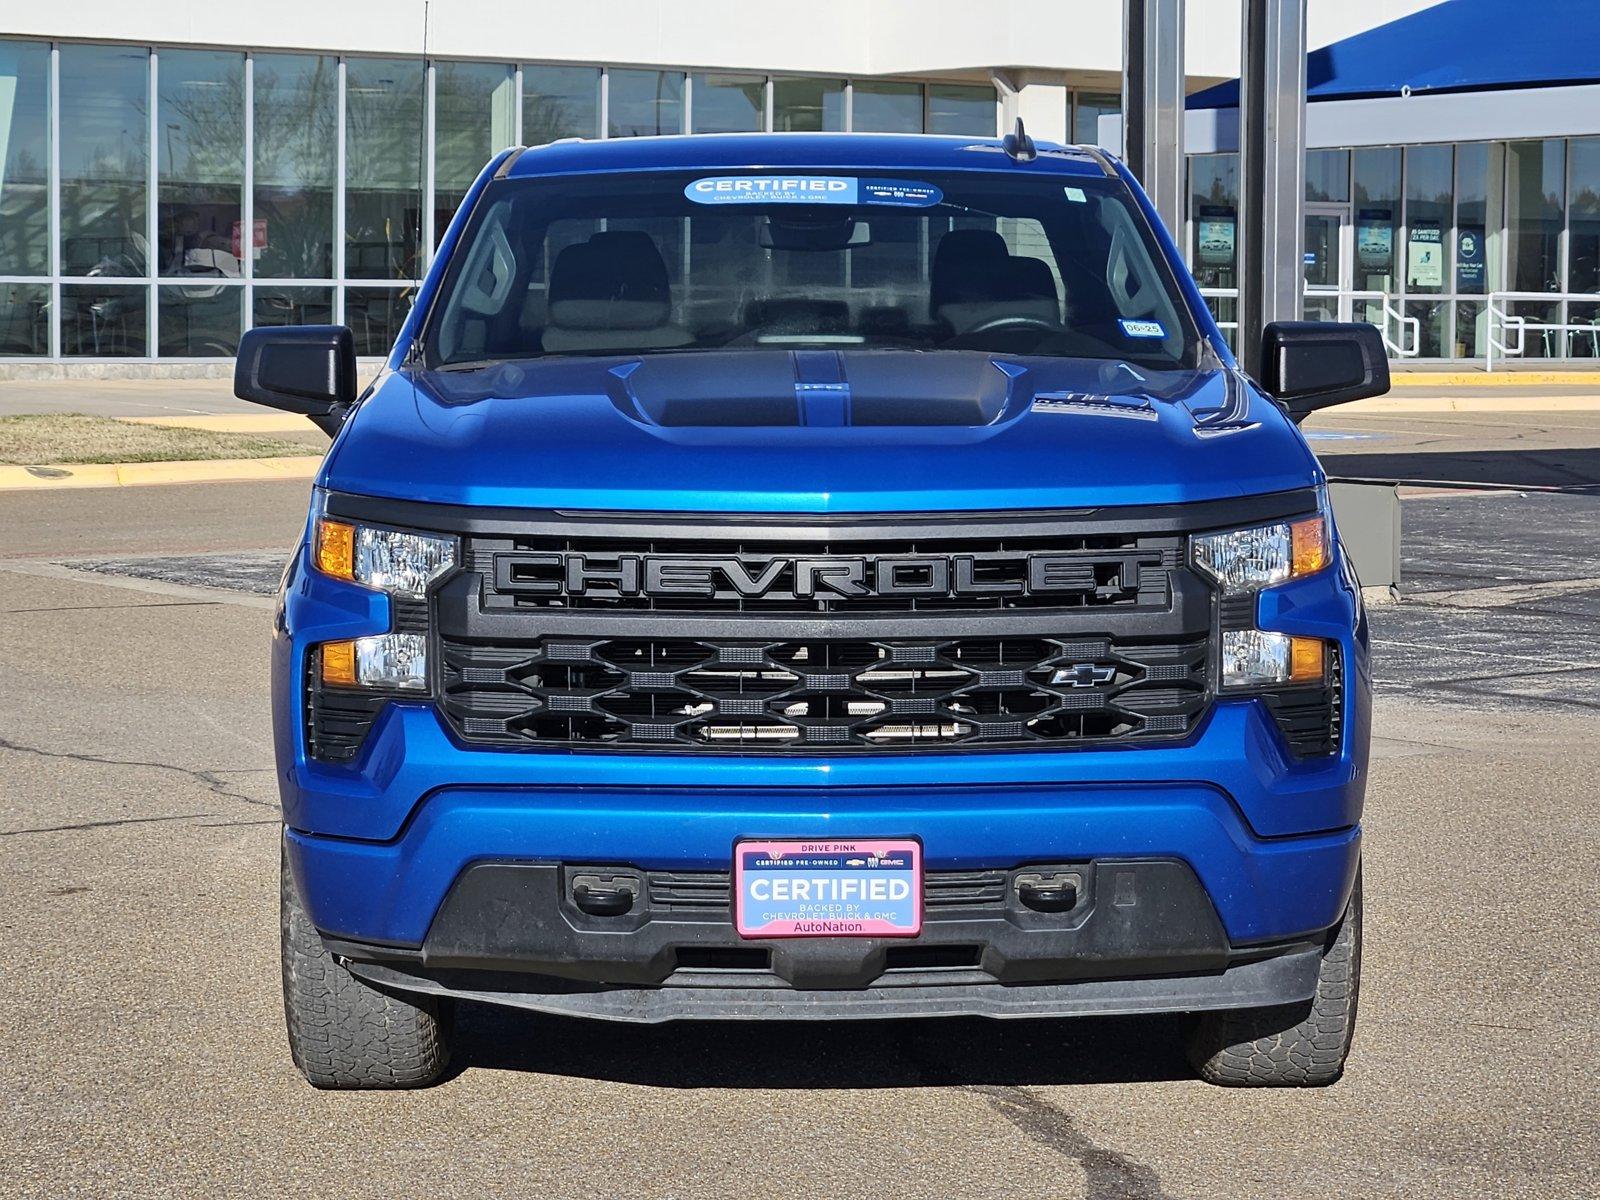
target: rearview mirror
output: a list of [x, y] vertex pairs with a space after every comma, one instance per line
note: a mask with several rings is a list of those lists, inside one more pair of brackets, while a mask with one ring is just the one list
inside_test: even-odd
[[306, 415], [332, 437], [356, 397], [356, 365], [352, 331], [346, 326], [293, 326], [250, 330], [243, 335], [236, 361], [234, 391], [238, 397], [264, 406]]
[[1363, 398], [1384, 395], [1390, 388], [1389, 363], [1382, 336], [1376, 327], [1368, 323], [1278, 322], [1267, 325], [1263, 332], [1260, 369], [1256, 378], [1285, 408], [1297, 424], [1313, 411]]

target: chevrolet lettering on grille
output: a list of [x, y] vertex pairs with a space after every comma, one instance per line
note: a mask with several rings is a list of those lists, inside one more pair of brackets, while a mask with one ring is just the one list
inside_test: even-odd
[[535, 597], [590, 596], [711, 596], [729, 592], [751, 600], [778, 589], [800, 597], [963, 597], [1137, 591], [1137, 569], [1119, 572], [1110, 580], [1097, 575], [1095, 560], [1068, 554], [1033, 553], [998, 559], [989, 555], [772, 557], [655, 555], [651, 554], [592, 555], [581, 553], [545, 552], [495, 555], [495, 587], [500, 593]]

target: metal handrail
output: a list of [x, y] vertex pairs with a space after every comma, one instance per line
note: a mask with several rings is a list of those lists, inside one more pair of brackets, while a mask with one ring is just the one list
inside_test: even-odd
[[[1596, 357], [1600, 357], [1600, 314], [1586, 322], [1535, 321], [1507, 311], [1506, 304], [1525, 301], [1551, 303], [1576, 302], [1600, 305], [1600, 294], [1586, 293], [1496, 291], [1489, 294], [1487, 302], [1487, 325], [1485, 337], [1485, 368], [1487, 372], [1494, 372], [1497, 351], [1501, 361], [1524, 355], [1527, 330], [1545, 333], [1587, 333], [1591, 339], [1591, 347]], [[1509, 335], [1514, 332], [1514, 341]]]
[[[1391, 357], [1410, 358], [1418, 356], [1420, 349], [1420, 318], [1405, 315], [1401, 302], [1384, 292], [1376, 290], [1329, 290], [1320, 291], [1303, 291], [1302, 296], [1325, 296], [1342, 303], [1343, 299], [1377, 301], [1382, 304], [1384, 315], [1383, 323], [1378, 327]], [[1202, 288], [1198, 290], [1204, 299], [1238, 299], [1238, 288]], [[1238, 322], [1216, 320], [1219, 329], [1238, 331]], [[1390, 338], [1391, 321], [1399, 337]], [[1409, 348], [1406, 336], [1407, 328], [1411, 334]]]

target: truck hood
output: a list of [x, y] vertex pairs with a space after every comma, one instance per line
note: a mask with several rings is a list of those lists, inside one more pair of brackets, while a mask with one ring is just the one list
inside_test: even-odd
[[750, 350], [520, 361], [469, 369], [395, 372], [383, 377], [340, 432], [318, 482], [343, 492], [462, 505], [545, 509], [797, 513], [1090, 508], [1191, 502], [1304, 488], [1321, 479], [1315, 460], [1293, 424], [1240, 374], [1226, 369], [1158, 372], [1120, 362], [959, 352]]

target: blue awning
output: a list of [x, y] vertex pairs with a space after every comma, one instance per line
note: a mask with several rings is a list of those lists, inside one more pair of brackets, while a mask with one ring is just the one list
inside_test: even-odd
[[[1407, 87], [1411, 93], [1439, 93], [1600, 83], [1600, 0], [1448, 0], [1307, 54], [1307, 96], [1309, 101], [1397, 96]], [[1197, 92], [1186, 100], [1189, 110], [1238, 107], [1237, 79]]]

